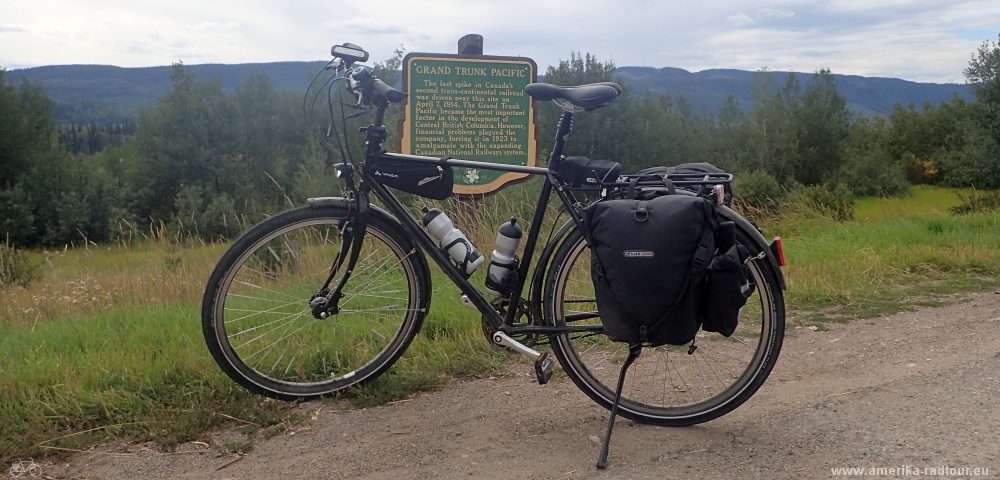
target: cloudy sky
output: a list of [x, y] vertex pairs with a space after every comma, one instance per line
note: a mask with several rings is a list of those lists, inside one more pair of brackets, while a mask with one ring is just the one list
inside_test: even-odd
[[484, 35], [486, 54], [533, 57], [541, 71], [574, 52], [588, 52], [622, 66], [678, 67], [693, 71], [715, 68], [760, 69], [812, 72], [824, 66], [838, 73], [901, 78], [925, 82], [964, 82], [962, 72], [972, 53], [984, 40], [996, 41], [1000, 30], [1000, 0], [978, 1], [930, 0], [789, 0], [767, 1], [727, 0], [689, 1], [619, 0], [615, 2], [590, 0], [396, 0], [311, 2], [262, 0], [0, 0], [0, 66], [8, 69], [57, 64], [106, 64], [130, 67], [166, 65], [179, 60], [187, 64], [325, 60], [333, 43], [353, 42], [371, 51], [373, 61], [389, 58], [401, 44], [407, 51], [456, 53], [457, 39], [468, 32]]

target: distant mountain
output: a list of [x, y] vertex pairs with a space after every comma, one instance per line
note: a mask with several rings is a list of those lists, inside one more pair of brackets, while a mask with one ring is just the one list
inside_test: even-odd
[[[712, 69], [693, 73], [679, 68], [619, 67], [615, 74], [639, 92], [648, 90], [655, 93], [682, 95], [701, 112], [717, 112], [729, 94], [733, 94], [739, 101], [742, 110], [747, 111], [752, 103], [751, 88], [755, 72], [729, 69]], [[911, 102], [919, 108], [926, 100], [936, 105], [943, 101], [950, 102], [955, 94], [969, 101], [974, 98], [965, 84], [950, 84], [919, 83], [900, 79], [834, 74], [840, 94], [846, 98], [850, 109], [865, 115], [881, 114], [889, 115], [897, 102], [907, 106]], [[794, 72], [803, 91], [814, 74]], [[770, 72], [775, 78], [775, 88], [783, 86], [788, 72]]]
[[[170, 67], [127, 68], [91, 65], [67, 65], [39, 67], [6, 72], [8, 81], [17, 85], [24, 79], [39, 83], [58, 104], [57, 121], [61, 123], [115, 122], [134, 117], [140, 106], [150, 106], [171, 88]], [[648, 90], [654, 93], [684, 95], [700, 113], [716, 112], [730, 93], [739, 100], [742, 111], [747, 111], [752, 103], [751, 88], [754, 72], [738, 70], [715, 69], [692, 73], [679, 68], [619, 67], [615, 74], [640, 93]], [[966, 99], [973, 98], [965, 85], [920, 83], [897, 79], [834, 74], [839, 90], [847, 99], [850, 109], [866, 115], [891, 113], [895, 103], [921, 105], [925, 100], [937, 105], [941, 100], [950, 102], [954, 93]], [[214, 75], [221, 79], [227, 91], [231, 92], [244, 83], [250, 74], [266, 74], [276, 89], [304, 91], [310, 80], [326, 63], [319, 61], [225, 65], [221, 64], [186, 65], [185, 69], [195, 73], [198, 79], [205, 80]], [[813, 74], [795, 73], [803, 89]], [[782, 85], [787, 72], [773, 72], [776, 87]]]
[[[125, 68], [113, 66], [85, 65], [63, 65], [14, 70], [7, 72], [8, 81], [18, 86], [24, 78], [41, 84], [51, 98], [58, 103], [57, 123], [86, 123], [92, 120], [100, 122], [116, 122], [137, 116], [139, 106], [151, 106], [171, 89], [170, 66], [138, 68]], [[249, 76], [263, 73], [267, 75], [276, 89], [304, 91], [312, 77], [324, 67], [325, 61], [311, 62], [285, 62], [229, 65], [219, 64], [185, 65], [185, 70], [193, 72], [198, 80], [207, 80], [214, 75], [220, 78], [229, 93], [245, 83]]]

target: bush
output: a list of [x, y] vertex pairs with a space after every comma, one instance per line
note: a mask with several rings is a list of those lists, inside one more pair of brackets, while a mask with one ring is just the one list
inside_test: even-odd
[[210, 201], [201, 218], [203, 236], [207, 236], [210, 240], [235, 238], [240, 232], [240, 226], [238, 222], [238, 216], [235, 207], [233, 198], [227, 194], [223, 193]]
[[26, 253], [5, 242], [0, 245], [0, 288], [16, 285], [24, 287], [39, 277], [38, 265], [31, 262], [27, 257]]
[[761, 170], [757, 170], [749, 174], [738, 177], [734, 183], [734, 193], [741, 204], [756, 209], [775, 210], [783, 196], [783, 191], [777, 180], [769, 174]]
[[806, 207], [838, 221], [847, 221], [853, 219], [854, 211], [854, 194], [846, 184], [841, 183], [834, 186], [811, 186], [803, 188], [797, 195], [797, 200]]
[[948, 151], [941, 156], [940, 161], [941, 178], [945, 185], [957, 187], [965, 187], [972, 186], [988, 189], [1000, 188], [1000, 169], [996, 168], [996, 160], [1000, 154], [1000, 146], [994, 138], [981, 128], [969, 127], [964, 136], [964, 145], [962, 149]]
[[969, 197], [967, 197], [958, 192], [958, 195], [961, 201], [960, 205], [949, 208], [950, 212], [957, 215], [976, 213], [987, 213], [995, 210], [1000, 209], [1000, 191], [979, 191], [974, 189]]
[[850, 157], [841, 172], [837, 177], [837, 183], [842, 183], [848, 185], [854, 195], [859, 197], [874, 196], [895, 196], [905, 193], [909, 187], [909, 183], [903, 170], [898, 167], [886, 153], [880, 150], [873, 150], [857, 156]]

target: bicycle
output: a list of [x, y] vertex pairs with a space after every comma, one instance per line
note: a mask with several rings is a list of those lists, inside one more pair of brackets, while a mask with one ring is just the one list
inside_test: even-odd
[[10, 471], [10, 478], [20, 478], [25, 476], [29, 476], [33, 478], [41, 476], [43, 472], [41, 467], [33, 461], [33, 459], [29, 458], [28, 462], [18, 459], [18, 462], [12, 464]]
[[[480, 311], [488, 341], [524, 355], [533, 361], [540, 385], [549, 380], [555, 360], [534, 348], [547, 344], [570, 380], [595, 402], [611, 410], [624, 350], [604, 337], [590, 279], [590, 252], [583, 233], [582, 210], [588, 201], [601, 201], [634, 186], [664, 184], [625, 176], [599, 185], [606, 196], [595, 199], [567, 184], [557, 173], [575, 114], [608, 105], [622, 90], [613, 82], [570, 87], [532, 83], [526, 90], [535, 100], [553, 100], [563, 108], [547, 167], [504, 165], [467, 160], [387, 153], [382, 147], [388, 130], [382, 125], [386, 109], [408, 96], [375, 78], [370, 68], [354, 65], [367, 60], [369, 54], [353, 44], [336, 45], [326, 71], [334, 73], [303, 107], [308, 119], [323, 91], [334, 130], [333, 87], [343, 81], [354, 97], [345, 107], [374, 112], [374, 121], [362, 130], [367, 144], [363, 160], [357, 163], [337, 134], [338, 148], [315, 126], [310, 127], [316, 137], [342, 160], [335, 166], [347, 195], [309, 199], [308, 205], [280, 213], [252, 227], [227, 250], [210, 277], [202, 305], [203, 332], [214, 359], [229, 377], [252, 392], [280, 399], [297, 399], [337, 393], [377, 378], [401, 356], [420, 329], [431, 303], [431, 279], [426, 254], [462, 292], [464, 302]], [[757, 227], [721, 203], [716, 211], [737, 225], [736, 240], [751, 250], [750, 279], [756, 287], [731, 338], [701, 331], [694, 346], [649, 347], [628, 373], [619, 406], [622, 416], [639, 422], [681, 427], [712, 420], [738, 407], [757, 391], [776, 363], [784, 332], [783, 276], [778, 257], [780, 246], [766, 241]], [[456, 263], [373, 172], [385, 162], [416, 166], [461, 167], [524, 173], [545, 178], [522, 253], [509, 281], [509, 292], [491, 300], [468, 280], [467, 266]], [[733, 176], [727, 173], [706, 175], [672, 174], [666, 175], [685, 194], [713, 197]], [[554, 191], [570, 218], [544, 242], [533, 266], [547, 205]], [[358, 113], [346, 115], [341, 101], [341, 124]], [[373, 194], [386, 209], [372, 204]]]

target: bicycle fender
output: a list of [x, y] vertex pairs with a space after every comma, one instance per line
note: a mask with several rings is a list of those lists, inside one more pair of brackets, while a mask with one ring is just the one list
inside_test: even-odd
[[533, 306], [531, 313], [540, 323], [543, 317], [541, 302], [544, 286], [544, 278], [547, 272], [549, 260], [559, 244], [562, 238], [566, 236], [575, 226], [573, 219], [570, 219], [549, 239], [540, 255], [532, 276], [532, 284], [531, 288], [532, 294], [531, 303]]
[[787, 290], [787, 288], [783, 272], [777, 260], [771, 253], [770, 248], [766, 240], [760, 232], [750, 222], [728, 207], [721, 205], [716, 205], [717, 212], [727, 220], [732, 221], [745, 233], [752, 238], [758, 247], [770, 264], [777, 277], [781, 290]]
[[[349, 199], [342, 197], [319, 197], [315, 198], [308, 198], [307, 201], [311, 208], [321, 208], [336, 207], [347, 208], [352, 201]], [[369, 204], [369, 209], [378, 213], [374, 213], [401, 225], [397, 218], [387, 211], [373, 204]]]

